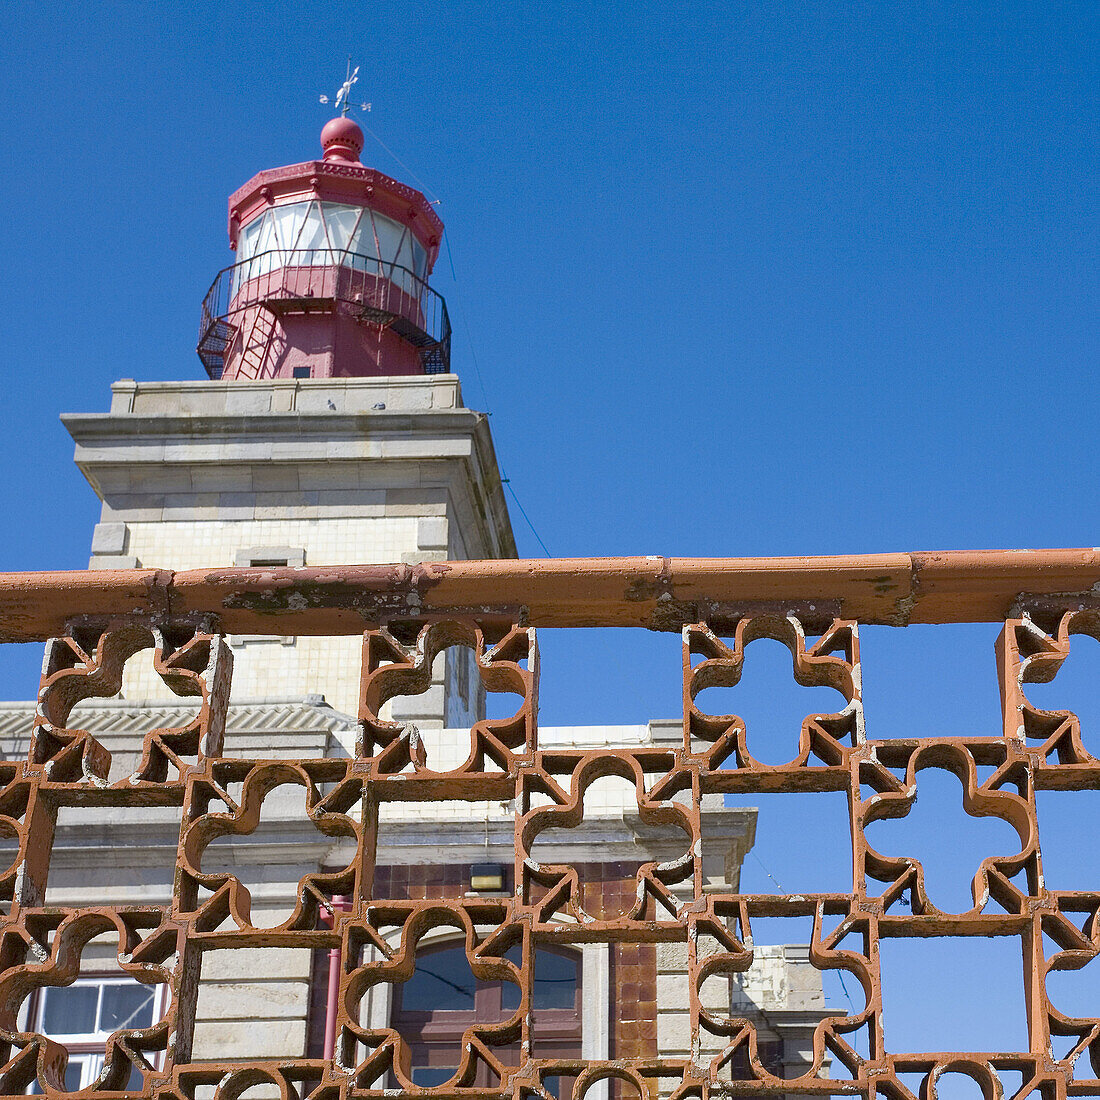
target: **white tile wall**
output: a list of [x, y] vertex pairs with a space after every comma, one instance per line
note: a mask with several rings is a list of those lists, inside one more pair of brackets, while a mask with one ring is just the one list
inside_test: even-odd
[[[237, 550], [258, 546], [304, 547], [306, 565], [390, 563], [400, 561], [403, 553], [417, 548], [417, 518], [388, 517], [384, 518], [346, 518], [329, 520], [175, 521], [130, 524], [128, 549], [146, 567], [183, 570], [233, 564]], [[234, 654], [233, 696], [235, 700], [296, 697], [321, 693], [333, 708], [353, 715], [357, 714], [362, 647], [360, 637], [301, 637], [288, 646], [275, 642], [236, 646]], [[124, 698], [158, 700], [172, 697], [170, 692], [153, 673], [149, 653], [137, 655], [127, 666], [123, 689]]]
[[361, 564], [398, 562], [402, 553], [417, 549], [417, 519], [412, 517], [380, 517], [301, 520], [278, 519], [242, 521], [168, 521], [129, 524], [128, 553], [138, 556], [144, 568], [170, 568], [180, 570], [232, 564], [236, 550], [253, 546], [289, 546], [306, 548], [306, 565]]

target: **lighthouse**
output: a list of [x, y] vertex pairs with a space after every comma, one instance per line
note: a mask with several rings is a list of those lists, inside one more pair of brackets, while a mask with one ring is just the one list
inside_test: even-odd
[[[464, 941], [443, 927], [417, 939], [412, 983], [380, 981], [358, 1002], [338, 997], [332, 977], [359, 964], [357, 941], [346, 938], [321, 967], [302, 898], [339, 916], [341, 901], [324, 896], [352, 867], [366, 906], [430, 904], [489, 914], [510, 905], [517, 819], [527, 805], [498, 786], [464, 786], [457, 800], [379, 801], [376, 784], [343, 820], [363, 819], [355, 835], [325, 827], [319, 794], [341, 775], [357, 784], [376, 767], [358, 751], [363, 637], [224, 635], [234, 654], [221, 757], [179, 767], [162, 796], [128, 788], [154, 739], [194, 728], [195, 709], [144, 649], [127, 660], [118, 697], [82, 700], [73, 710], [73, 729], [88, 730], [111, 756], [107, 790], [91, 775], [85, 792], [48, 804], [49, 913], [116, 912], [143, 934], [158, 911], [191, 937], [174, 958], [137, 976], [129, 942], [51, 940], [65, 964], [20, 1014], [21, 1025], [55, 1040], [35, 1064], [24, 1045], [8, 1066], [18, 1092], [42, 1069], [54, 1091], [124, 1085], [131, 1093], [242, 1095], [269, 1086], [316, 1097], [344, 1087], [395, 1092], [386, 1060], [333, 1045], [344, 1009], [375, 1035], [401, 1035], [398, 1064], [417, 1087], [453, 1092], [470, 1013], [436, 989], [471, 991]], [[218, 276], [202, 307], [201, 377], [186, 347], [179, 381], [118, 380], [107, 412], [62, 417], [76, 445], [75, 461], [102, 501], [89, 569], [202, 569], [213, 580], [226, 566], [247, 566], [278, 581], [305, 565], [330, 582], [294, 585], [287, 607], [322, 606], [333, 591], [350, 614], [358, 603], [340, 591], [341, 566], [515, 557], [516, 550], [486, 414], [464, 407], [459, 377], [451, 371], [445, 306], [427, 285], [443, 228], [422, 195], [361, 165], [362, 134], [344, 117], [322, 131], [323, 159], [261, 172], [230, 198], [230, 238], [236, 261]], [[564, 1075], [541, 1078], [543, 1095], [571, 1088], [568, 1066], [726, 1058], [727, 1036], [707, 1036], [693, 1047], [687, 998], [655, 1000], [659, 988], [685, 990], [693, 979], [684, 944], [599, 941], [583, 931], [567, 944], [529, 944], [534, 977], [533, 1010], [554, 1025], [549, 1036], [495, 1051], [506, 1066], [531, 1057], [561, 1059]], [[705, 1004], [749, 1017], [768, 1067], [790, 1079], [809, 1074], [815, 1028], [830, 1014], [806, 946], [758, 947], [754, 966], [734, 992], [720, 986]], [[612, 915], [637, 895], [640, 869], [673, 866], [684, 846], [640, 818], [640, 796], [629, 783], [600, 793], [553, 848], [557, 864], [583, 869], [585, 892]], [[430, 771], [466, 771], [475, 723], [486, 717], [484, 666], [460, 629], [431, 666], [381, 711], [424, 750]], [[670, 761], [684, 736], [678, 717], [645, 725], [539, 726], [539, 750], [566, 760], [626, 749]], [[702, 797], [698, 854], [705, 890], [731, 894], [755, 834], [757, 810]], [[202, 849], [186, 873], [217, 899], [246, 886], [252, 929], [239, 928], [200, 893], [201, 915], [179, 901], [181, 835], [202, 815], [241, 823]], [[477, 995], [478, 1019], [505, 1035], [516, 1006], [490, 981]], [[0, 731], [20, 753], [40, 706], [31, 700], [0, 709]], [[383, 622], [397, 646], [415, 644], [417, 610], [401, 599]], [[174, 998], [152, 993], [173, 966], [178, 1027], [157, 1023]], [[104, 1009], [88, 1019], [87, 1005], [136, 1005], [126, 1029]], [[193, 622], [166, 603], [152, 624], [185, 626]], [[610, 1084], [592, 1078], [584, 1100], [608, 1100]], [[94, 639], [98, 623], [89, 619], [68, 628]], [[216, 613], [193, 627], [221, 632]], [[374, 603], [363, 627], [385, 612]], [[72, 1042], [66, 1066], [56, 1046]]]
[[[299, 567], [516, 557], [515, 543], [486, 414], [464, 407], [459, 377], [451, 371], [450, 327], [444, 300], [428, 285], [444, 228], [424, 194], [362, 163], [363, 130], [343, 115], [321, 129], [321, 159], [262, 170], [229, 197], [229, 241], [235, 261], [218, 274], [202, 302], [198, 354], [206, 371], [181, 364], [181, 382], [116, 381], [108, 413], [63, 416], [76, 444], [76, 462], [103, 502], [89, 568]], [[266, 702], [318, 698], [347, 716], [357, 714], [362, 643], [356, 638], [233, 636], [236, 696]], [[428, 729], [468, 724], [482, 714], [483, 698], [468, 651], [441, 654], [433, 683], [422, 695], [394, 702], [393, 715]], [[164, 686], [149, 671], [127, 667], [123, 693], [129, 699], [156, 699]]]
[[439, 253], [443, 225], [430, 202], [420, 192], [360, 163], [364, 133], [352, 119], [339, 115], [321, 130], [322, 159], [259, 172], [229, 198], [229, 239], [236, 261], [217, 275], [202, 305], [198, 354], [211, 379], [344, 378], [445, 373], [450, 369], [450, 326], [445, 301], [427, 282]]

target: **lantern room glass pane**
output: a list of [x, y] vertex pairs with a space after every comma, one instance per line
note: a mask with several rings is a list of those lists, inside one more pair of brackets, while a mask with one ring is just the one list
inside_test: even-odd
[[277, 240], [269, 211], [262, 216], [260, 229], [257, 237], [254, 255], [257, 261], [256, 266], [249, 271], [249, 278], [269, 272], [279, 265], [279, 258], [275, 252], [277, 248]]
[[245, 261], [251, 258], [255, 253], [255, 247], [263, 218], [254, 221], [245, 227], [240, 236], [237, 255], [239, 261]]
[[374, 213], [374, 219], [380, 250], [380, 259], [385, 263], [392, 263], [396, 261], [402, 238], [405, 232], [405, 227], [391, 219]]
[[415, 294], [415, 280], [413, 276], [414, 261], [412, 247], [412, 232], [406, 229], [399, 246], [396, 256], [396, 264], [399, 268], [394, 273], [393, 280], [409, 294]]
[[350, 241], [344, 261], [346, 265], [354, 269], [362, 271], [375, 269], [376, 265], [373, 259], [374, 249], [369, 230], [365, 225], [369, 220], [365, 212]]
[[[364, 207], [343, 203], [332, 203], [309, 200], [274, 206], [242, 229], [238, 240], [237, 265], [233, 285], [234, 295], [244, 283], [285, 266], [312, 266], [341, 264], [361, 271], [378, 272], [414, 296], [427, 274], [427, 251], [406, 226], [395, 220]], [[395, 270], [394, 266], [406, 269], [411, 275]]]
[[238, 262], [234, 269], [231, 293], [235, 295], [242, 284], [259, 274], [259, 266], [254, 258], [258, 255], [260, 235], [267, 217], [266, 213], [244, 227], [239, 237], [237, 254]]
[[305, 266], [312, 265], [326, 265], [335, 261], [327, 247], [328, 241], [318, 203], [311, 203], [305, 217], [296, 247], [298, 252], [292, 259], [292, 264]]
[[414, 269], [414, 263], [412, 251], [412, 242], [411, 233], [406, 232], [400, 244], [397, 256], [397, 263], [411, 271]]
[[331, 203], [322, 203], [322, 212], [328, 233], [329, 241], [333, 248], [342, 252], [348, 248], [362, 209], [358, 207], [348, 205]]
[[273, 214], [278, 241], [281, 247], [288, 250], [297, 247], [297, 242], [305, 216], [307, 203], [295, 203], [273, 208]]
[[353, 234], [349, 250], [353, 255], [352, 266], [361, 270], [374, 269], [377, 265], [371, 261], [377, 259], [378, 254], [374, 236], [374, 231], [371, 211], [365, 208], [357, 228]]

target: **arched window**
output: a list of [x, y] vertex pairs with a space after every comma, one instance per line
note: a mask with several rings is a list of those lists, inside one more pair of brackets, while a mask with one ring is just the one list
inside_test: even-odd
[[[463, 1031], [474, 1023], [496, 1023], [510, 1018], [520, 1006], [520, 988], [515, 983], [503, 981], [480, 981], [474, 978], [462, 943], [451, 942], [437, 947], [426, 947], [418, 953], [413, 977], [395, 989], [391, 1010], [391, 1023], [412, 1049], [412, 1079], [417, 1086], [439, 1086], [456, 1073]], [[581, 1054], [581, 959], [578, 953], [556, 948], [540, 948], [535, 953], [533, 997], [533, 1056], [539, 1058], [579, 1058]], [[500, 1061], [516, 1064], [520, 1049], [516, 1046], [493, 1048]], [[518, 965], [520, 956], [518, 946], [505, 956]], [[558, 1092], [564, 1082], [552, 1079], [546, 1084]]]

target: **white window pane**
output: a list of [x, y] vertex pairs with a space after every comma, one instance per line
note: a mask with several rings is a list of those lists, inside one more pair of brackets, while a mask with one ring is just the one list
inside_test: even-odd
[[265, 273], [274, 269], [278, 264], [278, 258], [274, 253], [277, 243], [272, 223], [270, 212], [266, 212], [263, 217], [261, 227], [258, 235], [254, 254], [257, 258], [256, 269], [249, 272], [250, 277]]
[[424, 1088], [434, 1088], [444, 1084], [452, 1078], [458, 1070], [458, 1066], [441, 1067], [435, 1066], [420, 1066], [414, 1065], [411, 1069], [411, 1079], [414, 1085]]
[[414, 263], [412, 251], [411, 234], [406, 233], [400, 244], [397, 256], [397, 263], [411, 272], [414, 267]]
[[246, 261], [255, 254], [255, 247], [263, 216], [247, 225], [241, 233], [238, 244], [238, 261]]
[[307, 249], [319, 249], [326, 247], [327, 241], [319, 209], [317, 204], [310, 204], [296, 247]]
[[364, 210], [358, 226], [354, 233], [348, 250], [352, 255], [351, 266], [360, 270], [375, 271], [376, 265], [373, 261], [377, 259], [377, 249], [375, 241], [371, 210]]
[[426, 269], [427, 255], [425, 250], [421, 244], [413, 237], [412, 247], [413, 249], [413, 269], [418, 278], [422, 279], [426, 278]]
[[538, 951], [535, 956], [532, 1008], [536, 1011], [543, 1009], [573, 1009], [576, 1001], [576, 992], [580, 976], [579, 960], [546, 951]]
[[260, 227], [256, 239], [255, 254], [259, 254], [275, 248], [277, 244], [273, 229], [270, 210], [264, 214], [260, 220]]
[[108, 985], [104, 986], [100, 1010], [99, 1031], [112, 1032], [121, 1028], [142, 1028], [150, 1026], [153, 1021], [154, 989], [134, 983], [126, 985]]
[[279, 246], [285, 249], [291, 249], [295, 247], [306, 213], [307, 203], [295, 203], [284, 206], [274, 208], [273, 213]]
[[96, 1030], [96, 1012], [99, 990], [95, 985], [75, 985], [67, 987], [49, 987], [43, 991], [43, 1005], [41, 1015], [41, 1031], [51, 1037], [73, 1034], [89, 1034]]
[[395, 259], [396, 266], [392, 275], [393, 281], [409, 294], [415, 293], [415, 282], [412, 272], [413, 262], [411, 233], [406, 231], [400, 243]]
[[380, 247], [380, 258], [385, 262], [390, 263], [395, 262], [402, 238], [405, 232], [405, 227], [394, 221], [381, 215], [375, 214], [374, 221]]
[[323, 203], [322, 210], [328, 233], [330, 244], [336, 249], [342, 251], [348, 248], [358, 219], [362, 208], [341, 204]]

